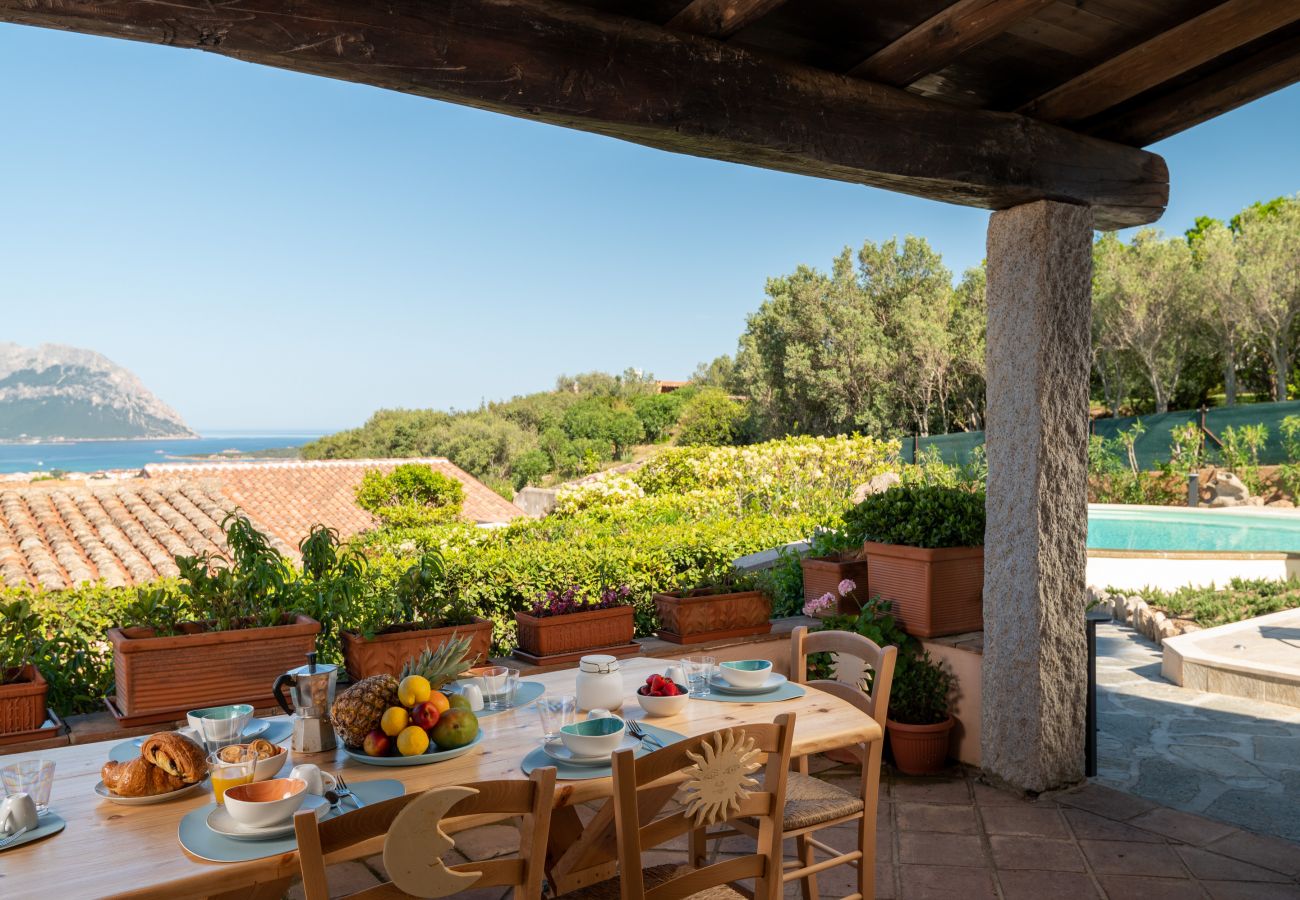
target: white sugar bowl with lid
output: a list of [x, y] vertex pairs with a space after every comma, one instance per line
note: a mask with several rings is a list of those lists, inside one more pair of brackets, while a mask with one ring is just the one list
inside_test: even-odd
[[616, 657], [608, 655], [588, 655], [580, 659], [576, 683], [576, 702], [579, 709], [588, 710], [600, 709], [607, 710], [619, 710], [623, 704], [624, 692], [620, 662]]

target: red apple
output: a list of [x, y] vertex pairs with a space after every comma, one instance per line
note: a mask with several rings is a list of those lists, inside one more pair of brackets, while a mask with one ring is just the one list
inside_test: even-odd
[[381, 730], [376, 729], [370, 732], [363, 741], [363, 750], [367, 755], [378, 757], [388, 755], [393, 745], [393, 740]]
[[410, 723], [427, 730], [432, 729], [438, 722], [440, 715], [440, 711], [435, 701], [429, 700], [417, 704], [411, 709]]

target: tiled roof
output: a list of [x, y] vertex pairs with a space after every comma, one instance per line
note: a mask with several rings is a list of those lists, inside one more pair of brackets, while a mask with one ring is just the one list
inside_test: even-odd
[[0, 487], [0, 583], [59, 589], [85, 581], [103, 580], [110, 585], [129, 585], [178, 574], [172, 556], [225, 551], [220, 522], [231, 509], [240, 508], [283, 554], [294, 556], [299, 542], [316, 522], [332, 526], [345, 538], [373, 526], [376, 520], [354, 503], [355, 490], [366, 470], [390, 471], [398, 464], [420, 462], [461, 481], [465, 488], [464, 517], [478, 523], [501, 523], [525, 513], [443, 458], [428, 459], [341, 460], [147, 465], [142, 478], [100, 484], [49, 482]]

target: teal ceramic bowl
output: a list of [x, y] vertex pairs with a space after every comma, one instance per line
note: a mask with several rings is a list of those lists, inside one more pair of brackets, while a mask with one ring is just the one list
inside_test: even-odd
[[623, 720], [614, 716], [579, 721], [563, 726], [560, 731], [561, 742], [576, 756], [590, 758], [611, 756], [621, 743], [626, 731], [626, 726]]
[[741, 688], [757, 688], [762, 686], [772, 674], [772, 663], [767, 660], [740, 660], [722, 662], [720, 666], [722, 675], [729, 684]]
[[188, 711], [187, 716], [188, 725], [196, 732], [199, 742], [212, 741], [224, 744], [236, 743], [240, 741], [244, 730], [253, 718], [254, 707], [248, 704], [234, 704]]

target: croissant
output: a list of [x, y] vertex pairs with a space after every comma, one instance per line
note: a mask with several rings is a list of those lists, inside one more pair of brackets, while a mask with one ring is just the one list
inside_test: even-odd
[[105, 786], [114, 793], [124, 797], [138, 797], [156, 795], [178, 790], [185, 786], [185, 782], [178, 776], [170, 774], [141, 756], [124, 763], [113, 761], [106, 762], [101, 769], [101, 777]]
[[195, 742], [183, 735], [176, 732], [161, 732], [152, 735], [142, 743], [141, 757], [155, 765], [170, 775], [178, 777], [186, 784], [192, 784], [202, 780], [208, 769], [204, 751]]

